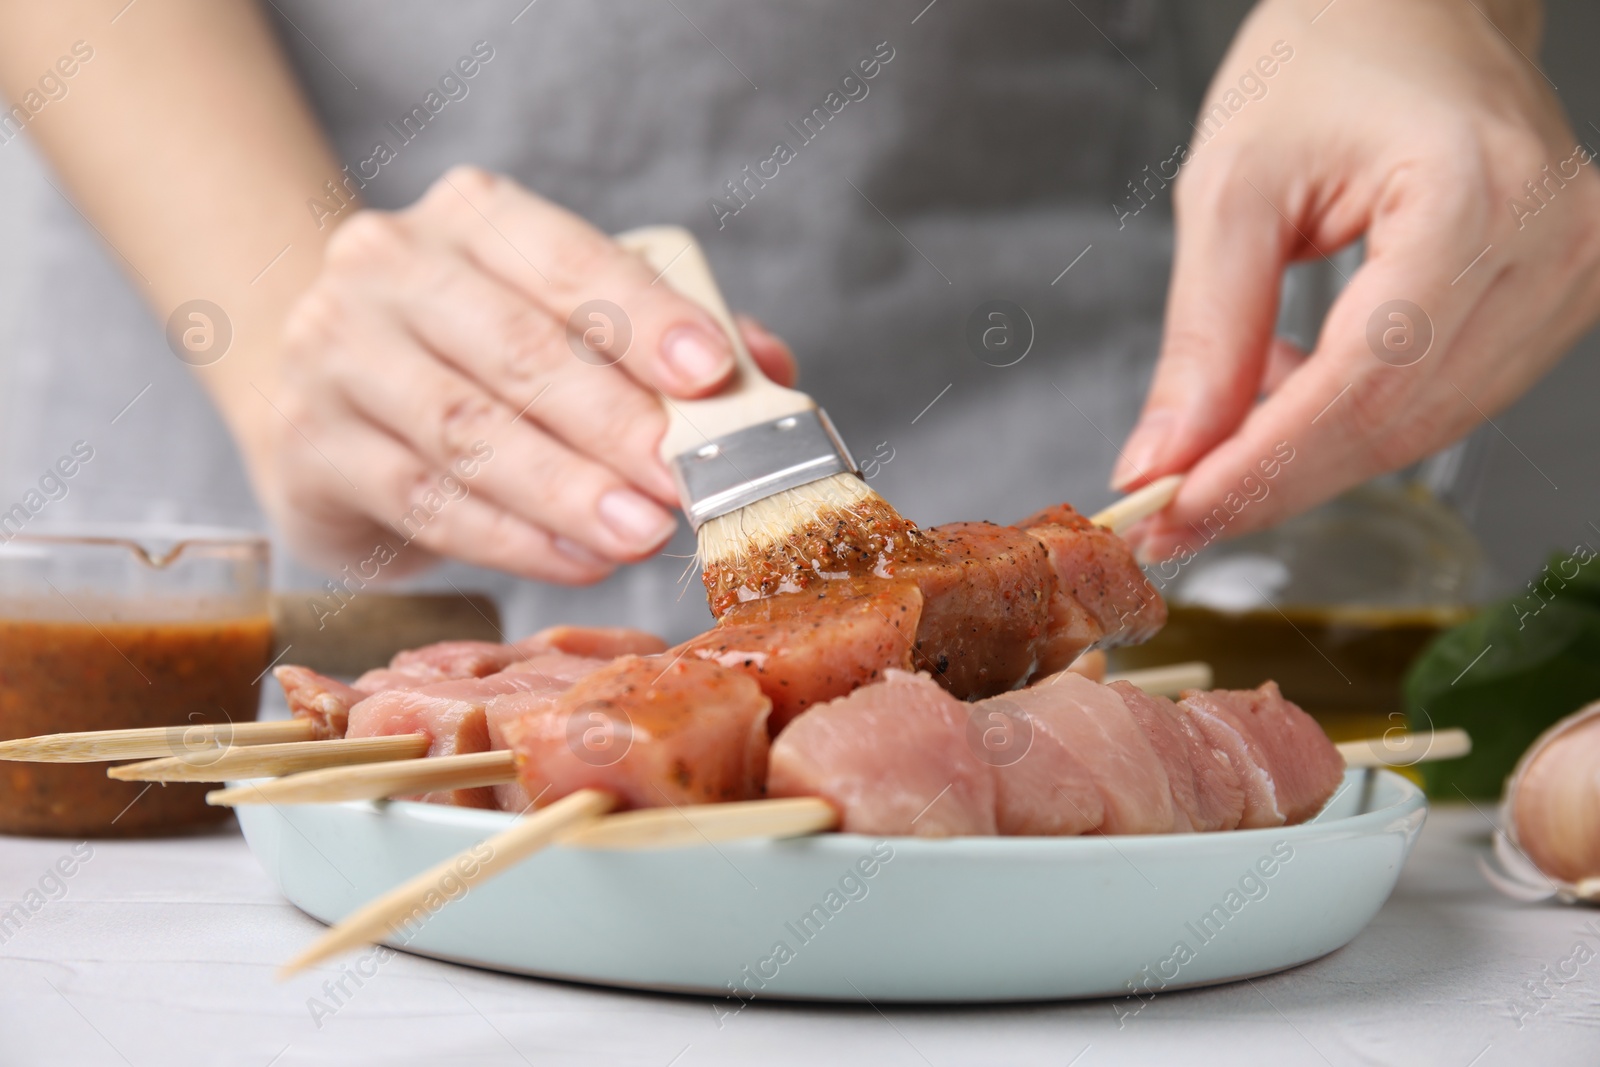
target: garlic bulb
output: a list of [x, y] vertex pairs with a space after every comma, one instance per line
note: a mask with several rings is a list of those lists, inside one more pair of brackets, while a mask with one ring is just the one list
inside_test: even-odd
[[1503, 833], [1496, 838], [1495, 853], [1511, 886], [1491, 874], [1491, 879], [1499, 888], [1525, 900], [1557, 896], [1564, 900], [1600, 903], [1600, 705], [1597, 701], [1545, 730], [1521, 758], [1508, 782], [1501, 810]]

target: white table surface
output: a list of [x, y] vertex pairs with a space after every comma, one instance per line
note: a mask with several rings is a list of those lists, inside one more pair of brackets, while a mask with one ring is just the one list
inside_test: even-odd
[[[1600, 910], [1512, 903], [1490, 889], [1474, 865], [1490, 839], [1486, 816], [1462, 804], [1434, 809], [1393, 897], [1368, 929], [1340, 952], [1290, 972], [1222, 987], [1162, 994], [1127, 1019], [1108, 1001], [1001, 1007], [883, 1008], [754, 1003], [721, 1025], [706, 999], [630, 993], [508, 976], [402, 955], [387, 964], [319, 1026], [307, 1005], [338, 965], [279, 984], [272, 968], [323, 929], [279, 896], [235, 829], [174, 841], [94, 842], [92, 858], [17, 931], [0, 937], [0, 1065], [143, 1065], [456, 1064], [637, 1064], [643, 1067], [849, 1062], [878, 1065], [1045, 1064], [1079, 1067], [1135, 1063], [1319, 1065], [1388, 1064], [1487, 1067], [1510, 1064], [1600, 1064]], [[77, 841], [0, 837], [0, 901], [19, 901]], [[1547, 980], [1538, 998], [1524, 986], [1559, 972], [1565, 960], [1565, 984]], [[1514, 998], [1529, 1012], [1518, 1026]]]

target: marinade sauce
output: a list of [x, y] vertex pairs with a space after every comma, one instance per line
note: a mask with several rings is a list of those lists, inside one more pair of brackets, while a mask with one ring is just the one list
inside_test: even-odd
[[[182, 618], [185, 612], [170, 605], [156, 605], [151, 620], [0, 617], [0, 740], [60, 732], [250, 721], [256, 719], [260, 677], [271, 659], [272, 629], [267, 615], [208, 619]], [[137, 836], [218, 822], [229, 814], [203, 802], [210, 785], [121, 782], [107, 778], [105, 763], [64, 764], [0, 762], [0, 833], [54, 836]], [[176, 740], [182, 729], [175, 730], [174, 755], [182, 754]]]

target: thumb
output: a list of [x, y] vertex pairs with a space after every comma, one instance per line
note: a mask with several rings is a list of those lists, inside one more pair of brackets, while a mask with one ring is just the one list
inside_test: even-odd
[[1141, 418], [1124, 446], [1110, 482], [1113, 488], [1124, 491], [1163, 475], [1184, 472], [1242, 422], [1257, 397], [1275, 324], [1282, 271], [1287, 255], [1286, 222], [1258, 188], [1236, 171], [1212, 166], [1183, 175], [1175, 199], [1175, 255], [1161, 353]]

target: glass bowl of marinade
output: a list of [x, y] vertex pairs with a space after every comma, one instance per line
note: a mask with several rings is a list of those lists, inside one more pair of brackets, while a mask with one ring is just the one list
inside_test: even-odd
[[[0, 539], [0, 740], [65, 732], [153, 727], [185, 728], [195, 724], [252, 721], [257, 715], [261, 682], [270, 661], [273, 635], [269, 614], [269, 545], [263, 536], [247, 531], [202, 527], [135, 524], [97, 524], [34, 529]], [[204, 803], [207, 785], [121, 782], [106, 778], [106, 764], [0, 762], [0, 833], [82, 837], [137, 836], [178, 832], [217, 823], [229, 813]]]

